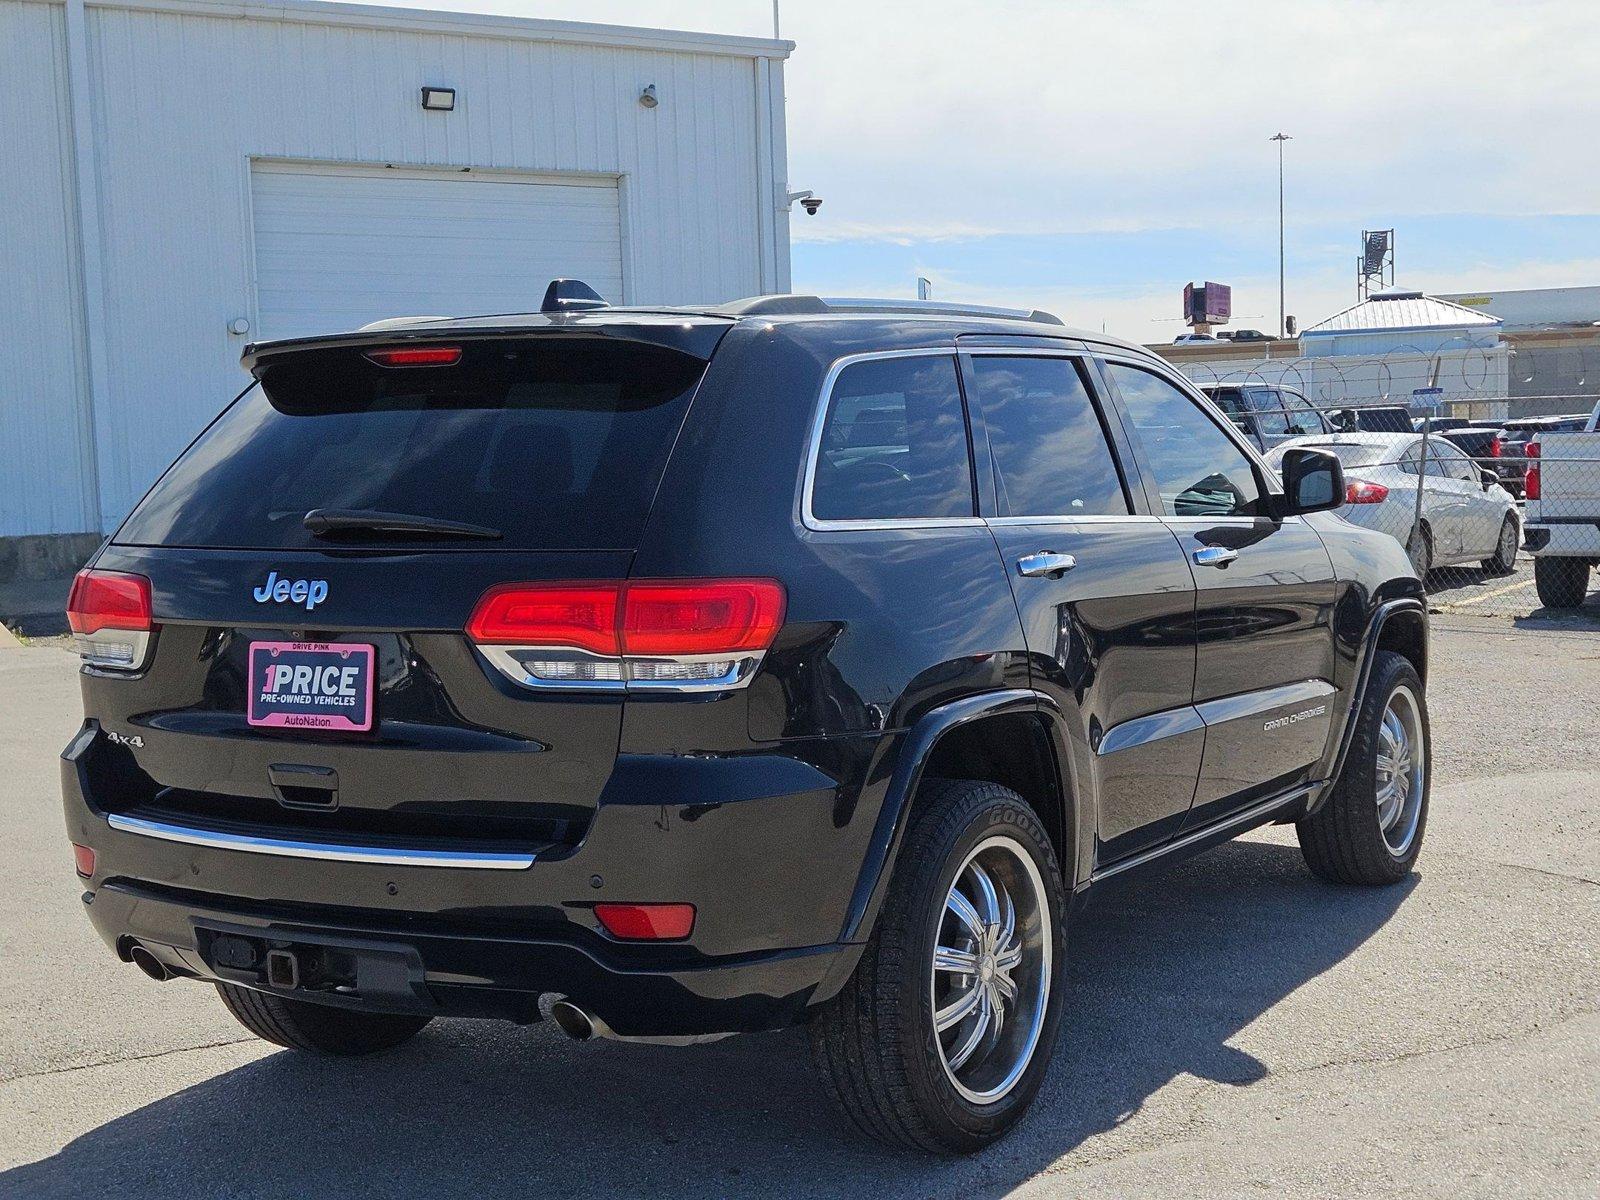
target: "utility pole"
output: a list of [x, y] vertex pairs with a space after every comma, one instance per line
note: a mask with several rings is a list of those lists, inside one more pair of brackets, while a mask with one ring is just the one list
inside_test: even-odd
[[772, 6], [773, 22], [773, 39], [778, 41], [781, 37], [780, 12], [780, 0], [773, 0]]
[[1280, 304], [1279, 338], [1286, 336], [1285, 270], [1284, 233], [1284, 143], [1293, 138], [1280, 131], [1270, 139], [1278, 144], [1279, 190], [1279, 212]]

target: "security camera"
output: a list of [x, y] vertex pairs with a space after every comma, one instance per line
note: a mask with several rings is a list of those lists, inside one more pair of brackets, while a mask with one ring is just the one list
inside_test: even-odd
[[822, 199], [816, 196], [809, 190], [789, 192], [787, 196], [787, 204], [791, 205], [798, 201], [802, 206], [808, 215], [814, 216], [822, 204]]

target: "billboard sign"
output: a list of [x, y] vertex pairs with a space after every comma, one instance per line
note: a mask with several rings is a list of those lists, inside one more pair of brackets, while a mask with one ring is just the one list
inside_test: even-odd
[[1231, 286], [1208, 281], [1199, 287], [1191, 283], [1184, 287], [1184, 320], [1191, 325], [1226, 324], [1231, 318]]

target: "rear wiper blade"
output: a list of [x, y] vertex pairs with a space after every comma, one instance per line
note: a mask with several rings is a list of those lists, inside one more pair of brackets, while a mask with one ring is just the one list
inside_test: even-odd
[[451, 521], [421, 515], [362, 509], [315, 509], [305, 513], [302, 523], [314, 536], [331, 536], [341, 534], [405, 534], [444, 538], [501, 539], [502, 531], [482, 525]]

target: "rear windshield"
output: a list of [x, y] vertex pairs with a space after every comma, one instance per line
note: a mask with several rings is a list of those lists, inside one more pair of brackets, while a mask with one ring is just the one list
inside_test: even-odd
[[[670, 450], [705, 362], [664, 347], [599, 338], [548, 337], [465, 342], [459, 363], [450, 366], [382, 367], [351, 347], [299, 351], [262, 367], [260, 382], [232, 405], [177, 462], [133, 512], [116, 539], [129, 544], [230, 548], [327, 547], [302, 524], [310, 509], [371, 510], [485, 526], [501, 537], [472, 543], [482, 549], [617, 549], [634, 547]], [[427, 544], [435, 534], [357, 532], [360, 544]]]

